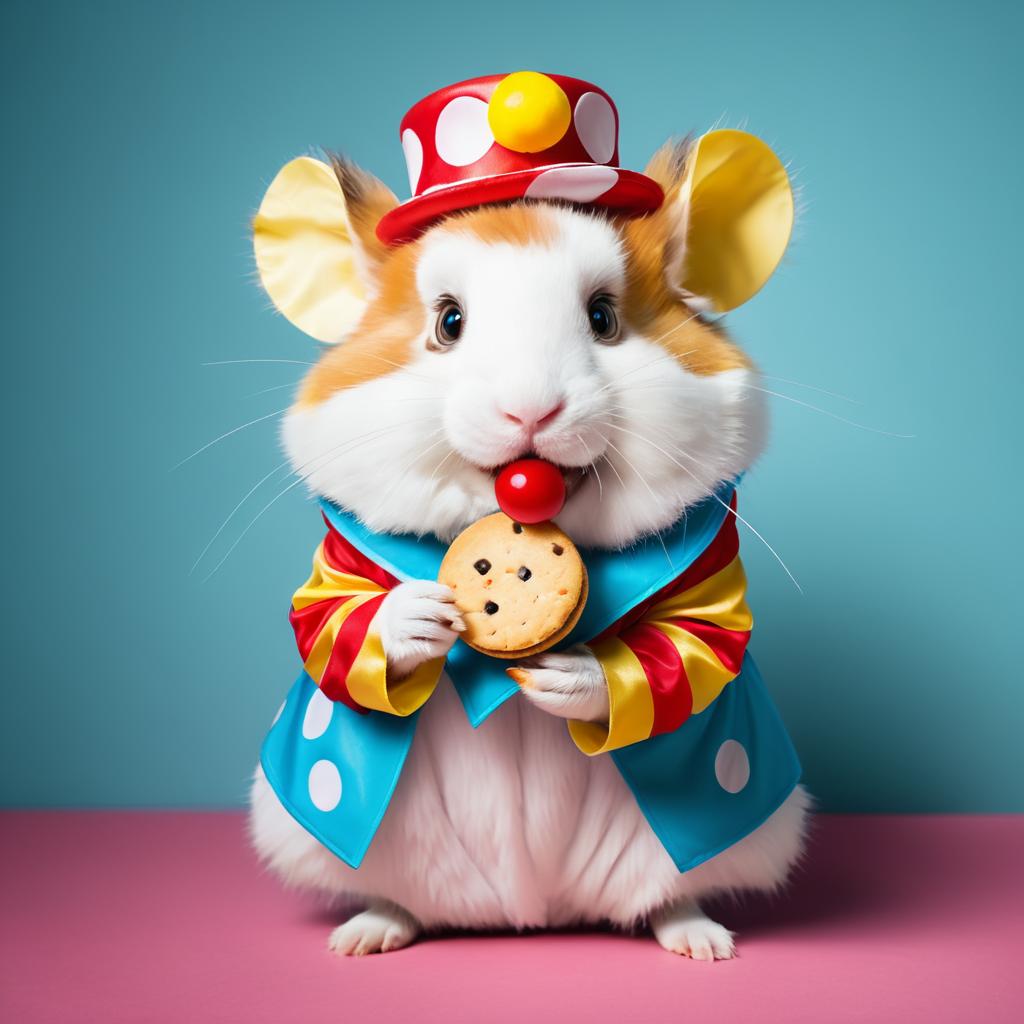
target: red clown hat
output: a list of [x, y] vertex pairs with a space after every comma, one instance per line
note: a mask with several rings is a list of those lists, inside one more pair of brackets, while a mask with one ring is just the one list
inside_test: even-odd
[[625, 216], [639, 216], [657, 209], [664, 199], [658, 183], [639, 173], [618, 167], [618, 113], [610, 97], [595, 85], [570, 77], [526, 71], [473, 79], [436, 91], [413, 106], [401, 121], [400, 132], [413, 197], [387, 213], [377, 225], [377, 236], [388, 245], [411, 241], [433, 223], [449, 213], [485, 204], [520, 199], [554, 199], [607, 208]]

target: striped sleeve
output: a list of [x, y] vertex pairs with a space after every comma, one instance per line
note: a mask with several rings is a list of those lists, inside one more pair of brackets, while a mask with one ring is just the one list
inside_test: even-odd
[[691, 715], [704, 711], [739, 672], [752, 627], [752, 617], [745, 599], [746, 579], [738, 554], [738, 539], [735, 517], [730, 515], [709, 547], [688, 570], [590, 645], [604, 672], [609, 692], [610, 715], [607, 724], [573, 721], [568, 725], [575, 743], [586, 754], [608, 752], [680, 727]]
[[293, 597], [290, 619], [305, 670], [327, 696], [358, 711], [377, 710], [404, 717], [416, 711], [431, 695], [439, 679], [444, 659], [427, 662], [405, 679], [395, 681], [388, 678], [386, 659], [380, 636], [373, 627], [374, 616], [389, 591], [400, 581], [370, 560], [329, 526], [327, 535], [314, 555], [311, 575]]

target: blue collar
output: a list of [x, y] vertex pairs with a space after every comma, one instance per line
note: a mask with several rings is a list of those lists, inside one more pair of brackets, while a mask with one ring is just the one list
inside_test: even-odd
[[[592, 640], [635, 607], [683, 573], [709, 546], [724, 522], [736, 483], [732, 481], [718, 486], [714, 494], [688, 510], [676, 524], [659, 535], [649, 536], [623, 551], [580, 547], [588, 573], [589, 595], [585, 609], [575, 628], [557, 649]], [[448, 546], [432, 537], [420, 537], [413, 534], [375, 534], [355, 517], [326, 499], [320, 500], [323, 513], [330, 525], [363, 554], [401, 580], [435, 579]], [[445, 666], [474, 728], [519, 688], [504, 674], [509, 662], [488, 657], [457, 641], [449, 655]]]

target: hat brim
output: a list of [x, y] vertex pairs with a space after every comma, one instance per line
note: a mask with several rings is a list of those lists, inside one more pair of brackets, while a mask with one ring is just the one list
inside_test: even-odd
[[429, 227], [449, 214], [487, 204], [526, 199], [562, 201], [610, 210], [627, 217], [643, 216], [658, 209], [665, 198], [662, 189], [653, 179], [635, 171], [592, 164], [559, 164], [462, 181], [426, 192], [397, 206], [382, 217], [376, 228], [377, 237], [387, 245], [397, 245], [414, 240]]

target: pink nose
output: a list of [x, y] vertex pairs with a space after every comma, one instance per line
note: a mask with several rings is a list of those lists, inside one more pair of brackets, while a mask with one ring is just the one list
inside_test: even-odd
[[532, 431], [539, 430], [551, 423], [564, 410], [564, 402], [561, 401], [550, 407], [544, 412], [535, 408], [523, 408], [514, 413], [506, 409], [502, 409], [503, 416], [511, 422]]

